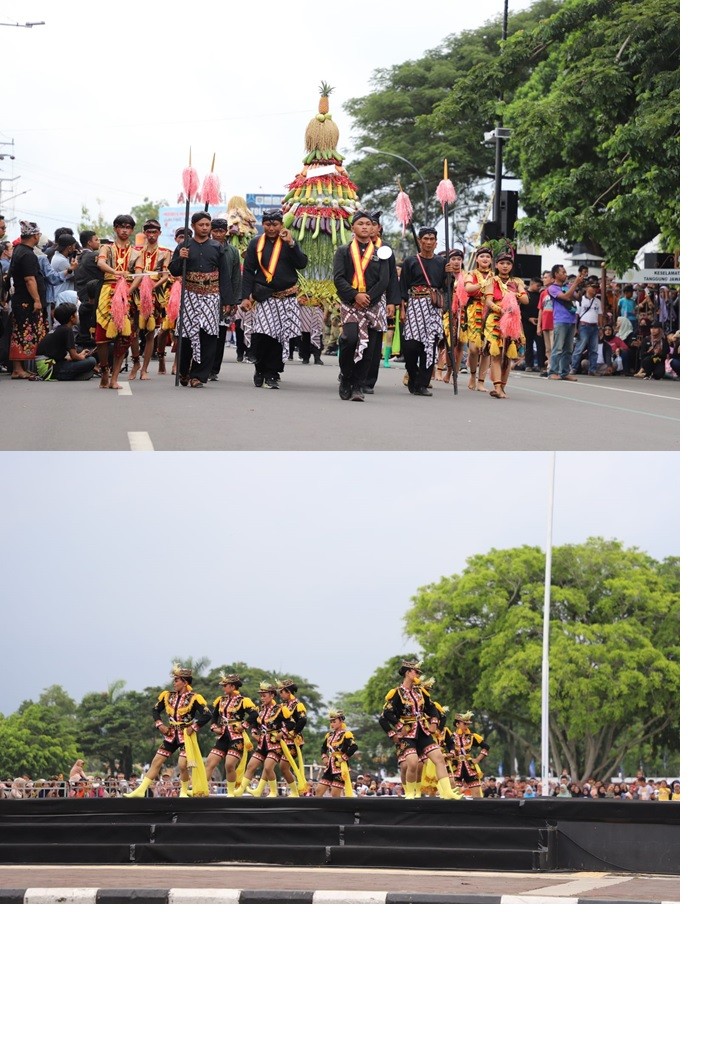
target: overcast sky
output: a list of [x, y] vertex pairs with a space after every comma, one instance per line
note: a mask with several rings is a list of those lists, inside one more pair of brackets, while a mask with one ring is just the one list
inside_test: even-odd
[[[240, 660], [269, 671], [300, 674], [318, 686], [326, 699], [363, 685], [379, 665], [408, 646], [401, 621], [418, 587], [462, 570], [469, 555], [526, 544], [545, 546], [550, 454], [524, 452], [500, 454], [378, 453], [330, 454], [0, 454], [0, 480], [5, 497], [6, 538], [0, 604], [5, 656], [0, 662], [0, 711], [7, 713], [56, 682], [77, 700], [119, 678], [135, 689], [166, 683], [173, 656], [209, 657], [214, 665]], [[616, 538], [660, 558], [678, 554], [678, 454], [557, 454], [553, 544], [585, 541], [590, 535]]]
[[[501, 15], [503, 0], [483, 0], [472, 5], [447, 5], [427, 17], [417, 17], [405, 5], [389, 5], [383, 0], [364, 0], [362, 19], [336, 5], [305, 12], [302, 3], [293, 18], [283, 9], [213, 5], [212, 10], [195, 5], [190, 21], [166, 5], [128, 0], [122, 4], [122, 19], [113, 33], [95, 1], [77, 0], [61, 6], [48, 0], [19, 4], [0, 3], [0, 22], [45, 21], [32, 29], [0, 27], [4, 102], [0, 130], [0, 153], [15, 155], [0, 162], [3, 214], [36, 221], [49, 235], [62, 224], [77, 229], [83, 203], [95, 217], [100, 206], [107, 220], [148, 198], [176, 203], [190, 148], [201, 181], [217, 153], [216, 168], [225, 195], [283, 192], [303, 164], [305, 124], [317, 110], [319, 81], [332, 84], [331, 111], [340, 131], [339, 151], [351, 158], [353, 129], [342, 103], [371, 91], [373, 70], [418, 58], [448, 37]], [[510, 12], [528, 7], [531, 0], [510, 0]], [[18, 235], [18, 225], [9, 225], [10, 235]]]

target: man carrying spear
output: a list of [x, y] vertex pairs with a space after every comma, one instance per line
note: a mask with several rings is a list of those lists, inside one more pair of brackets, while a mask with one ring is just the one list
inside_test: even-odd
[[418, 234], [419, 250], [418, 256], [406, 258], [403, 263], [400, 282], [401, 298], [400, 310], [404, 336], [404, 356], [409, 377], [408, 388], [410, 393], [419, 396], [432, 396], [432, 391], [428, 387], [432, 375], [437, 348], [443, 336], [442, 310], [446, 273], [446, 259], [436, 255], [437, 233], [433, 227], [421, 227]]

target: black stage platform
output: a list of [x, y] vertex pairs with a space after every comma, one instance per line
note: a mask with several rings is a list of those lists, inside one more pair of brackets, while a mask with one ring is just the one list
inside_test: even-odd
[[680, 803], [619, 800], [453, 800], [384, 798], [322, 799], [228, 799], [224, 796], [200, 799], [19, 800], [0, 803], [0, 864], [150, 864], [241, 863], [316, 866], [504, 871], [608, 871], [680, 874]]

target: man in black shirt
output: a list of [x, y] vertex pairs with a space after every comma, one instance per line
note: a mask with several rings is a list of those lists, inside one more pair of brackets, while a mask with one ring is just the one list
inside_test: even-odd
[[403, 264], [400, 281], [401, 303], [401, 320], [403, 324], [404, 356], [409, 377], [408, 388], [411, 394], [422, 396], [432, 396], [429, 386], [438, 345], [443, 337], [442, 313], [446, 266], [445, 257], [435, 255], [437, 236], [435, 229], [423, 226], [419, 231], [420, 252], [417, 256], [406, 258]]
[[168, 270], [175, 277], [183, 273], [183, 260], [187, 259], [182, 331], [180, 342], [178, 363], [181, 385], [202, 389], [209, 378], [215, 355], [220, 319], [221, 305], [230, 305], [232, 301], [232, 288], [225, 267], [221, 266], [221, 249], [219, 244], [210, 237], [211, 217], [207, 212], [197, 212], [192, 217], [193, 239], [176, 247]]
[[87, 291], [87, 287], [90, 282], [103, 279], [103, 274], [98, 268], [96, 262], [101, 243], [96, 232], [92, 230], [84, 230], [80, 232], [81, 248], [75, 273], [75, 289], [81, 304], [87, 302], [89, 298]]
[[385, 294], [390, 281], [389, 264], [380, 256], [372, 237], [374, 226], [373, 219], [367, 211], [358, 210], [352, 218], [353, 238], [351, 242], [338, 248], [334, 256], [333, 279], [340, 301], [341, 334], [338, 341], [340, 374], [339, 395], [343, 400], [364, 401], [363, 387], [367, 379], [371, 355], [370, 338], [373, 330], [377, 330], [381, 336], [386, 327], [386, 303]]
[[217, 381], [222, 364], [227, 334], [232, 316], [241, 299], [241, 289], [242, 279], [239, 249], [227, 242], [228, 232], [228, 221], [224, 218], [214, 218], [211, 222], [211, 237], [221, 246], [221, 266], [225, 268], [232, 287], [233, 297], [232, 305], [224, 305], [221, 311], [220, 323], [215, 354], [210, 375], [210, 381]]
[[262, 221], [263, 233], [249, 242], [244, 258], [241, 309], [245, 312], [252, 310], [252, 326], [251, 345], [255, 360], [254, 386], [278, 390], [280, 374], [289, 355], [291, 339], [300, 337], [302, 333], [297, 295], [297, 273], [308, 265], [308, 258], [293, 239], [290, 230], [283, 227], [283, 214], [279, 208], [263, 211]]
[[13, 320], [9, 357], [13, 367], [12, 379], [36, 380], [36, 374], [25, 369], [24, 362], [35, 359], [38, 344], [47, 333], [45, 283], [34, 249], [39, 243], [41, 232], [35, 222], [21, 221], [20, 243], [14, 249], [9, 271], [13, 286], [11, 304]]
[[[383, 334], [395, 321], [396, 308], [400, 305], [400, 286], [398, 276], [396, 259], [390, 247], [383, 250], [381, 211], [372, 213], [373, 227], [371, 237], [380, 256], [388, 267], [389, 271], [389, 282], [384, 297], [386, 316], [384, 326], [382, 330], [371, 328], [369, 335], [370, 356], [368, 369], [363, 386], [364, 395], [373, 394], [378, 377], [383, 350]], [[386, 250], [391, 252], [386, 256]]]
[[40, 341], [38, 348], [38, 355], [42, 355], [54, 360], [53, 378], [60, 381], [83, 380], [91, 378], [97, 359], [86, 350], [77, 351], [75, 347], [73, 328], [78, 319], [76, 308], [70, 303], [60, 303], [55, 310], [54, 317], [58, 325]]

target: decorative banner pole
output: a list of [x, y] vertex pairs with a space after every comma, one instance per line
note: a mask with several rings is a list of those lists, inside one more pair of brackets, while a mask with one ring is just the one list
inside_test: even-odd
[[[454, 186], [448, 177], [448, 163], [446, 158], [444, 162], [444, 175], [436, 190], [437, 199], [441, 205], [444, 221], [445, 250], [446, 264], [448, 264], [450, 248], [449, 239], [449, 226], [448, 205], [454, 203], [457, 197]], [[446, 297], [448, 313], [448, 327], [449, 333], [447, 350], [450, 355], [450, 363], [453, 380], [454, 395], [458, 395], [458, 386], [455, 353], [456, 340], [454, 326], [452, 319], [452, 302], [454, 282], [453, 275], [449, 271], [446, 275]]]
[[[189, 245], [188, 227], [191, 198], [197, 195], [199, 184], [198, 176], [192, 165], [192, 146], [189, 150], [189, 163], [182, 173], [182, 181], [186, 204], [185, 215], [185, 238], [182, 246], [186, 249]], [[184, 258], [182, 266], [180, 306], [178, 322], [178, 331], [176, 365], [175, 386], [178, 387], [180, 379], [180, 360], [183, 332], [186, 286], [187, 258]]]

